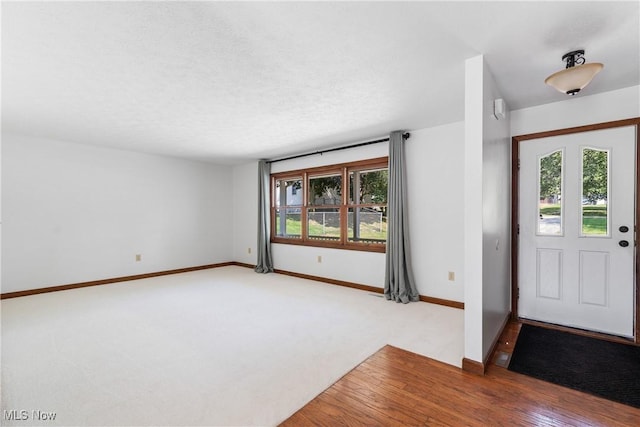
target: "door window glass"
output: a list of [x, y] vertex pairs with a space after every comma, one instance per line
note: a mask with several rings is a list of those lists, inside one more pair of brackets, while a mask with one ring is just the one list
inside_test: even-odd
[[563, 231], [562, 210], [563, 202], [562, 198], [563, 178], [562, 170], [563, 164], [563, 151], [559, 150], [539, 158], [538, 215], [538, 224], [537, 231], [539, 235], [562, 235]]
[[609, 150], [589, 148], [582, 148], [582, 197], [581, 222], [582, 226], [581, 233], [584, 236], [609, 236], [609, 222], [608, 218], [609, 214], [608, 204], [609, 186]]

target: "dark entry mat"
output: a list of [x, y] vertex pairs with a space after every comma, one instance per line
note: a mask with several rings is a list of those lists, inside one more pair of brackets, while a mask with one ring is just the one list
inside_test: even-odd
[[640, 408], [640, 347], [618, 343], [610, 342], [560, 331], [523, 324], [514, 349], [508, 369], [529, 376], [635, 407]]

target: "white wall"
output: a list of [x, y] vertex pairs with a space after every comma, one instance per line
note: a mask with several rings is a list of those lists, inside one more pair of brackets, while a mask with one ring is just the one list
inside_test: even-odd
[[485, 62], [483, 80], [483, 106], [482, 111], [483, 129], [482, 226], [483, 247], [482, 252], [482, 333], [482, 348], [483, 360], [488, 356], [494, 341], [500, 333], [505, 320], [511, 309], [511, 254], [510, 250], [511, 182], [511, 149], [509, 117], [508, 111], [505, 119], [497, 120], [493, 117], [494, 100], [502, 97], [490, 71]]
[[[460, 122], [438, 127], [411, 131], [411, 137], [406, 144], [407, 183], [409, 218], [411, 230], [410, 240], [415, 278], [419, 293], [423, 295], [463, 302], [464, 294], [462, 207], [463, 165], [461, 161], [463, 154], [464, 124]], [[385, 254], [377, 253], [280, 244], [273, 244], [274, 268], [383, 288], [384, 279]], [[255, 248], [255, 226], [257, 219], [255, 208], [249, 210], [249, 204], [241, 199], [243, 194], [249, 194], [250, 206], [255, 206], [257, 179], [257, 163], [234, 167], [234, 215], [238, 223], [248, 224], [242, 231], [237, 224], [234, 233], [235, 260], [255, 264], [255, 255], [246, 253], [248, 247]], [[380, 143], [373, 145], [301, 158], [272, 164], [272, 173], [278, 172], [388, 156], [388, 143]], [[448, 281], [448, 271], [455, 272], [455, 281]], [[317, 256], [322, 256], [322, 263], [317, 262]]]
[[[110, 278], [221, 262], [232, 261], [232, 201], [233, 178], [231, 168], [183, 160], [9, 134], [3, 134], [2, 157], [2, 203], [4, 226], [2, 238], [2, 292], [7, 292]], [[135, 262], [135, 254], [142, 254], [142, 262]]]
[[233, 168], [233, 215], [234, 219], [233, 234], [233, 261], [256, 265], [257, 227], [258, 191], [258, 162], [247, 163]]
[[[640, 86], [631, 87], [594, 95], [585, 96], [580, 94], [575, 97], [566, 97], [557, 102], [539, 106], [518, 110], [511, 112], [511, 135], [516, 136], [551, 130], [561, 129], [630, 118], [640, 117]], [[584, 91], [588, 93], [588, 86]]]
[[[414, 131], [406, 144], [407, 188], [412, 259], [414, 274], [420, 294], [427, 296], [463, 302], [465, 277], [464, 264], [464, 121], [442, 126]], [[454, 272], [455, 281], [448, 281], [448, 272]]]
[[484, 60], [481, 55], [465, 60], [465, 131], [464, 154], [464, 217], [463, 221], [464, 231], [464, 269], [465, 273], [464, 292], [465, 308], [464, 312], [465, 334], [464, 357], [479, 362], [483, 360], [482, 340], [483, 286], [483, 242], [482, 227], [483, 213], [481, 208], [483, 204], [483, 92]]
[[491, 73], [481, 55], [466, 61], [465, 88], [465, 161], [464, 198], [465, 256], [464, 260], [465, 274], [465, 358], [482, 362], [491, 350], [492, 343], [501, 331], [501, 327], [510, 310], [510, 156], [509, 117], [497, 121], [493, 116], [493, 101], [501, 97]]
[[[0, 138], [0, 292], [2, 289], [2, 234], [2, 178], [2, 138]], [[0, 14], [1, 16], [1, 11]]]

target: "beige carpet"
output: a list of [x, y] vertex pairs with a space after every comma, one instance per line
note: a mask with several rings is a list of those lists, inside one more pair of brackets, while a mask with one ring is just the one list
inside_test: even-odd
[[[269, 426], [278, 424], [384, 345], [389, 344], [459, 366], [463, 356], [463, 311], [425, 303], [397, 304], [367, 292], [274, 274], [260, 275], [241, 267], [229, 267], [7, 300], [2, 300], [2, 425], [127, 426]], [[55, 413], [55, 420], [34, 420], [41, 413]]]

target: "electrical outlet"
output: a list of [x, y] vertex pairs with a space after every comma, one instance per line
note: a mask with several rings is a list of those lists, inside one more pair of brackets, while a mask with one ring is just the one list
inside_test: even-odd
[[247, 248], [247, 253], [250, 254], [251, 254], [251, 247]]
[[317, 261], [318, 263], [322, 263], [322, 256], [318, 255], [317, 257]]
[[142, 255], [140, 254], [136, 254], [135, 257], [136, 262], [140, 262], [142, 258]]
[[455, 272], [450, 272], [452, 271], [448, 272], [448, 280], [451, 281], [455, 281]]

